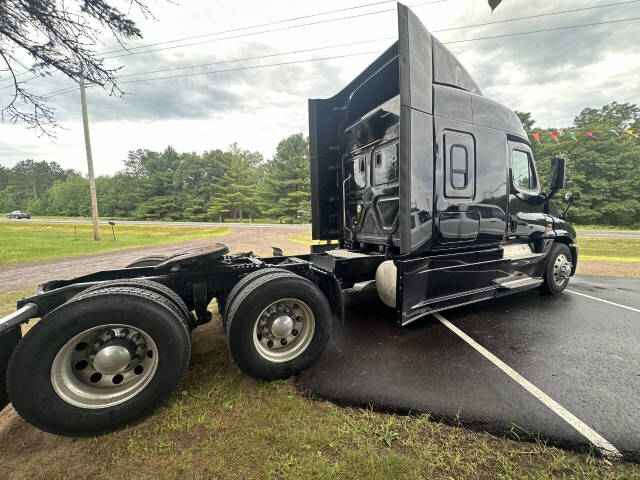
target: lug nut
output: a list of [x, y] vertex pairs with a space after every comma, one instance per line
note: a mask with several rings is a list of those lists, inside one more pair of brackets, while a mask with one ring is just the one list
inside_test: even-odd
[[271, 340], [270, 339], [267, 343], [267, 345], [269, 348], [273, 347], [273, 341]]
[[291, 333], [293, 336], [297, 336], [298, 335], [298, 331], [297, 329], [293, 329], [291, 332]]
[[287, 342], [286, 338], [282, 338], [280, 342], [283, 346], [287, 344]]
[[115, 336], [115, 332], [112, 330], [110, 330], [106, 332], [106, 336], [110, 338], [114, 337]]
[[303, 320], [301, 316], [297, 316], [295, 320], [299, 323], [303, 321], [301, 320]]
[[257, 338], [259, 341], [262, 340], [262, 334], [258, 333], [257, 336]]
[[136, 333], [137, 334], [132, 335], [131, 339], [132, 341], [137, 343], [141, 338], [140, 334]]
[[119, 336], [121, 337], [125, 337], [129, 334], [129, 330], [126, 328], [124, 328], [120, 330]]

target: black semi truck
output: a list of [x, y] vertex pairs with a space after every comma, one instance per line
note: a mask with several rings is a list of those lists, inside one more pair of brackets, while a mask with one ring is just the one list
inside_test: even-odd
[[[577, 265], [576, 232], [550, 204], [551, 196], [564, 187], [565, 161], [559, 157], [551, 162], [551, 185], [543, 193], [527, 136], [517, 116], [509, 109], [486, 98], [461, 64], [422, 24], [408, 8], [398, 4], [398, 40], [333, 98], [309, 100], [313, 238], [327, 241], [306, 255], [257, 257], [251, 253], [229, 254], [224, 244], [163, 258], [145, 258], [127, 267], [41, 284], [35, 294], [18, 302], [16, 312], [0, 319], [0, 408], [10, 401], [22, 417], [43, 430], [64, 435], [85, 435], [111, 430], [148, 414], [169, 397], [182, 378], [190, 360], [191, 331], [212, 318], [206, 307], [216, 299], [232, 358], [245, 373], [260, 379], [286, 378], [308, 367], [318, 358], [330, 337], [333, 321], [343, 321], [343, 290], [362, 282], [374, 282], [379, 295], [402, 327], [433, 312], [538, 287], [546, 294], [562, 293]], [[41, 319], [22, 337], [21, 324], [37, 316]], [[565, 194], [568, 205], [578, 195]]]

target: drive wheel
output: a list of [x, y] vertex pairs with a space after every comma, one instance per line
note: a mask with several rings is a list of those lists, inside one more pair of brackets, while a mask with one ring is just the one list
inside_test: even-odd
[[226, 330], [226, 324], [227, 326], [225, 311], [226, 313], [226, 307], [231, 305], [239, 293], [244, 287], [255, 279], [263, 276], [276, 273], [287, 276], [295, 276], [295, 274], [286, 270], [278, 268], [264, 268], [252, 272], [244, 276], [236, 283], [227, 296], [224, 301], [218, 302], [218, 308], [221, 315], [223, 315], [223, 324]]
[[269, 380], [289, 377], [309, 367], [320, 355], [328, 342], [332, 326], [332, 315], [329, 304], [324, 294], [315, 284], [304, 278], [297, 275], [284, 275], [280, 273], [271, 273], [254, 279], [243, 288], [229, 306], [227, 318], [227, 337], [229, 349], [235, 361], [244, 372], [256, 378]]
[[572, 257], [569, 249], [564, 243], [554, 243], [549, 253], [546, 264], [544, 274], [544, 281], [541, 287], [541, 291], [546, 294], [555, 295], [560, 293], [565, 289], [568, 284], [572, 268]]
[[124, 279], [109, 281], [95, 285], [84, 290], [78, 294], [78, 298], [97, 290], [114, 287], [133, 287], [151, 291], [164, 297], [176, 305], [180, 310], [185, 324], [190, 329], [195, 328], [196, 323], [195, 319], [183, 300], [174, 290], [160, 283], [154, 281], [142, 279]]
[[167, 399], [182, 379], [190, 359], [190, 342], [188, 330], [177, 307], [161, 295], [134, 287], [113, 287], [94, 291], [71, 300], [48, 314], [30, 330], [18, 344], [11, 357], [7, 372], [7, 387], [9, 398], [20, 415], [35, 426], [51, 433], [66, 435], [88, 435], [112, 430], [146, 416]]

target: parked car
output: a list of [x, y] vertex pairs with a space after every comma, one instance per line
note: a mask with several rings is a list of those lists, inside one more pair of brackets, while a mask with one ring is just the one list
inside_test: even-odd
[[15, 210], [7, 214], [7, 218], [10, 219], [14, 218], [17, 219], [30, 219], [31, 215], [28, 211]]

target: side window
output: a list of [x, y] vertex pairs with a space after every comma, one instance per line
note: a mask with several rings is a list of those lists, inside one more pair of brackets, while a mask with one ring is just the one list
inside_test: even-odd
[[537, 190], [537, 180], [532, 160], [528, 152], [513, 149], [512, 154], [512, 166], [513, 182], [518, 189], [533, 190]]
[[381, 185], [393, 182], [398, 179], [398, 143], [392, 143], [384, 146], [374, 151], [372, 157], [372, 162], [373, 166], [372, 171], [372, 185]]
[[451, 131], [445, 131], [444, 136], [444, 193], [446, 198], [467, 199], [472, 199], [475, 194], [475, 147], [474, 138], [469, 134]]
[[365, 159], [365, 155], [361, 155], [353, 158], [353, 180], [357, 188], [363, 188], [366, 186]]

